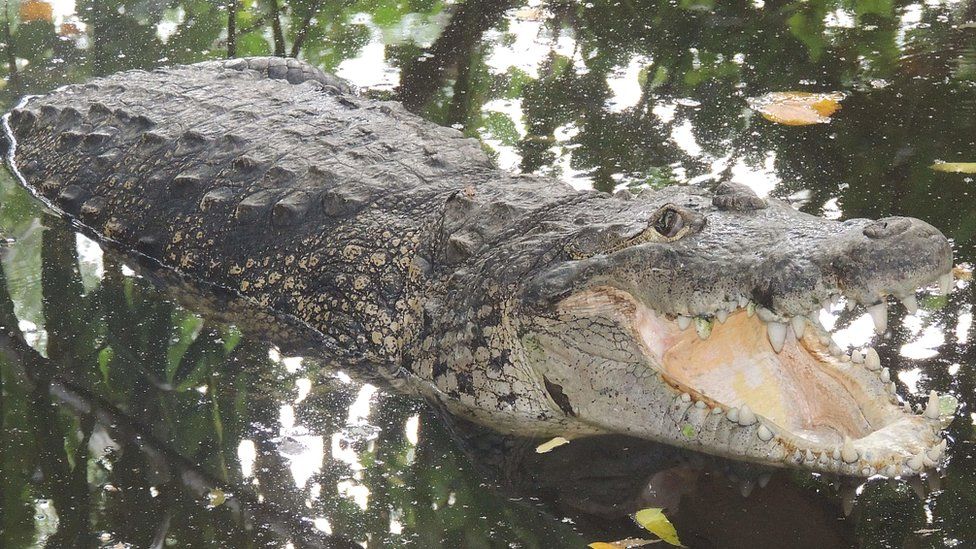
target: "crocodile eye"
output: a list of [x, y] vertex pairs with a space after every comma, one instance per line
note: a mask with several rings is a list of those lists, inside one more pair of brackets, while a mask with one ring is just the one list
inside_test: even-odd
[[681, 230], [684, 225], [683, 219], [680, 213], [671, 207], [665, 207], [658, 215], [656, 220], [653, 224], [653, 228], [661, 235], [668, 238], [672, 238]]

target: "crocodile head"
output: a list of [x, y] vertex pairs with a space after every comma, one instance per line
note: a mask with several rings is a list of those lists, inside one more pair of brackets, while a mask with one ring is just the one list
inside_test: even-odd
[[554, 264], [525, 284], [522, 300], [526, 312], [520, 336], [525, 360], [548, 390], [552, 407], [583, 431], [624, 433], [748, 461], [864, 476], [914, 474], [940, 460], [944, 451], [937, 394], [930, 395], [928, 407], [918, 415], [899, 400], [889, 373], [873, 349], [843, 353], [817, 320], [822, 307], [843, 297], [868, 309], [879, 332], [885, 332], [888, 296], [898, 298], [910, 312], [916, 308], [915, 290], [936, 283], [946, 291], [951, 282], [952, 252], [949, 242], [937, 229], [920, 220], [901, 217], [834, 221], [803, 214], [782, 201], [760, 198], [746, 187], [724, 183], [712, 191], [676, 186], [633, 199], [620, 217], [601, 227], [589, 227], [575, 235], [569, 248], [572, 259]]

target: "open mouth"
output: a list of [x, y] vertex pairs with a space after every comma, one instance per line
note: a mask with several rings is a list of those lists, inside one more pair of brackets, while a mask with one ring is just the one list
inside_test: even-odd
[[890, 477], [915, 474], [938, 463], [944, 453], [947, 443], [938, 435], [951, 411], [940, 412], [940, 398], [933, 390], [926, 405], [916, 413], [897, 396], [895, 383], [873, 348], [843, 353], [813, 315], [794, 317], [790, 322], [764, 321], [752, 305], [694, 318], [658, 314], [625, 291], [601, 286], [572, 295], [561, 304], [580, 312], [598, 303], [612, 304], [618, 322], [629, 327], [648, 360], [673, 392], [674, 404], [669, 411], [685, 436], [676, 440], [682, 445], [711, 453], [775, 464], [862, 476], [881, 474]]

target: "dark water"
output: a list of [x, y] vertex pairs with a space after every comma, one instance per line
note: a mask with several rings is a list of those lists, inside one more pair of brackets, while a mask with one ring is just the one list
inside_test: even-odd
[[[11, 241], [3, 248], [0, 299], [2, 402], [0, 454], [0, 547], [298, 547], [368, 542], [368, 547], [583, 547], [590, 542], [647, 536], [628, 517], [642, 507], [665, 507], [683, 542], [692, 547], [976, 547], [976, 458], [974, 454], [974, 285], [961, 279], [949, 299], [926, 295], [916, 316], [894, 306], [889, 336], [873, 342], [897, 376], [900, 393], [915, 404], [932, 388], [961, 399], [945, 469], [913, 482], [872, 479], [863, 484], [787, 471], [770, 472], [683, 454], [627, 439], [576, 441], [545, 455], [534, 453], [536, 442], [506, 439], [443, 419], [423, 404], [347, 377], [338, 365], [281, 357], [274, 349], [180, 307], [146, 279], [51, 215], [3, 174], [0, 228]], [[708, 0], [525, 3], [470, 0], [253, 1], [228, 7], [201, 0], [85, 0], [53, 6], [32, 0], [9, 3], [0, 35], [5, 106], [22, 96], [115, 71], [222, 57], [295, 53], [356, 83], [371, 95], [398, 98], [429, 118], [482, 138], [505, 168], [555, 174], [582, 188], [730, 179], [793, 202], [807, 212], [830, 217], [916, 216], [936, 225], [954, 242], [957, 264], [972, 265], [976, 251], [976, 176], [932, 171], [935, 160], [976, 162], [976, 1], [911, 3], [891, 0], [715, 2]], [[793, 128], [769, 123], [748, 109], [746, 98], [787, 90], [846, 92], [843, 108], [829, 124]], [[844, 344], [863, 345], [872, 339], [867, 317], [840, 309], [824, 317]], [[237, 10], [229, 39], [227, 10]]]

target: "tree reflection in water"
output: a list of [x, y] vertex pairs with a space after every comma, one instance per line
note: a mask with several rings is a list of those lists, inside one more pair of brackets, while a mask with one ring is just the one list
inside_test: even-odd
[[[976, 542], [973, 425], [965, 412], [949, 427], [955, 442], [944, 475], [913, 482], [870, 480], [863, 486], [792, 472], [767, 472], [616, 438], [577, 441], [542, 456], [532, 450], [539, 441], [513, 440], [453, 422], [409, 398], [346, 376], [340, 365], [281, 358], [282, 351], [205, 315], [207, 307], [182, 307], [166, 293], [41, 210], [27, 194], [4, 176], [0, 226], [14, 242], [3, 248], [0, 292], [2, 417], [0, 449], [0, 543], [3, 547], [112, 545], [210, 547], [344, 546], [369, 540], [369, 546], [563, 547], [641, 535], [627, 516], [641, 506], [665, 506], [684, 541], [694, 547], [968, 546]], [[707, 0], [605, 2], [403, 1], [254, 0], [221, 4], [202, 1], [81, 0], [69, 14], [65, 4], [29, 0], [5, 5], [1, 95], [7, 107], [19, 97], [116, 71], [237, 55], [294, 54], [355, 81], [370, 95], [403, 100], [413, 111], [482, 139], [503, 167], [559, 175], [579, 187], [613, 188], [737, 180], [819, 215], [852, 217], [908, 214], [934, 223], [955, 242], [957, 262], [973, 264], [976, 212], [971, 177], [929, 170], [933, 161], [976, 161], [976, 2], [916, 3], [888, 0], [720, 3]], [[914, 404], [932, 389], [960, 396], [964, 412], [974, 404], [973, 285], [961, 280], [951, 298], [923, 298], [920, 314], [891, 318], [892, 335], [876, 345]], [[747, 109], [746, 98], [787, 90], [844, 91], [849, 95], [830, 124], [799, 128], [772, 125]], [[836, 311], [827, 319], [843, 328], [843, 343], [860, 346], [871, 338], [859, 313]]]

